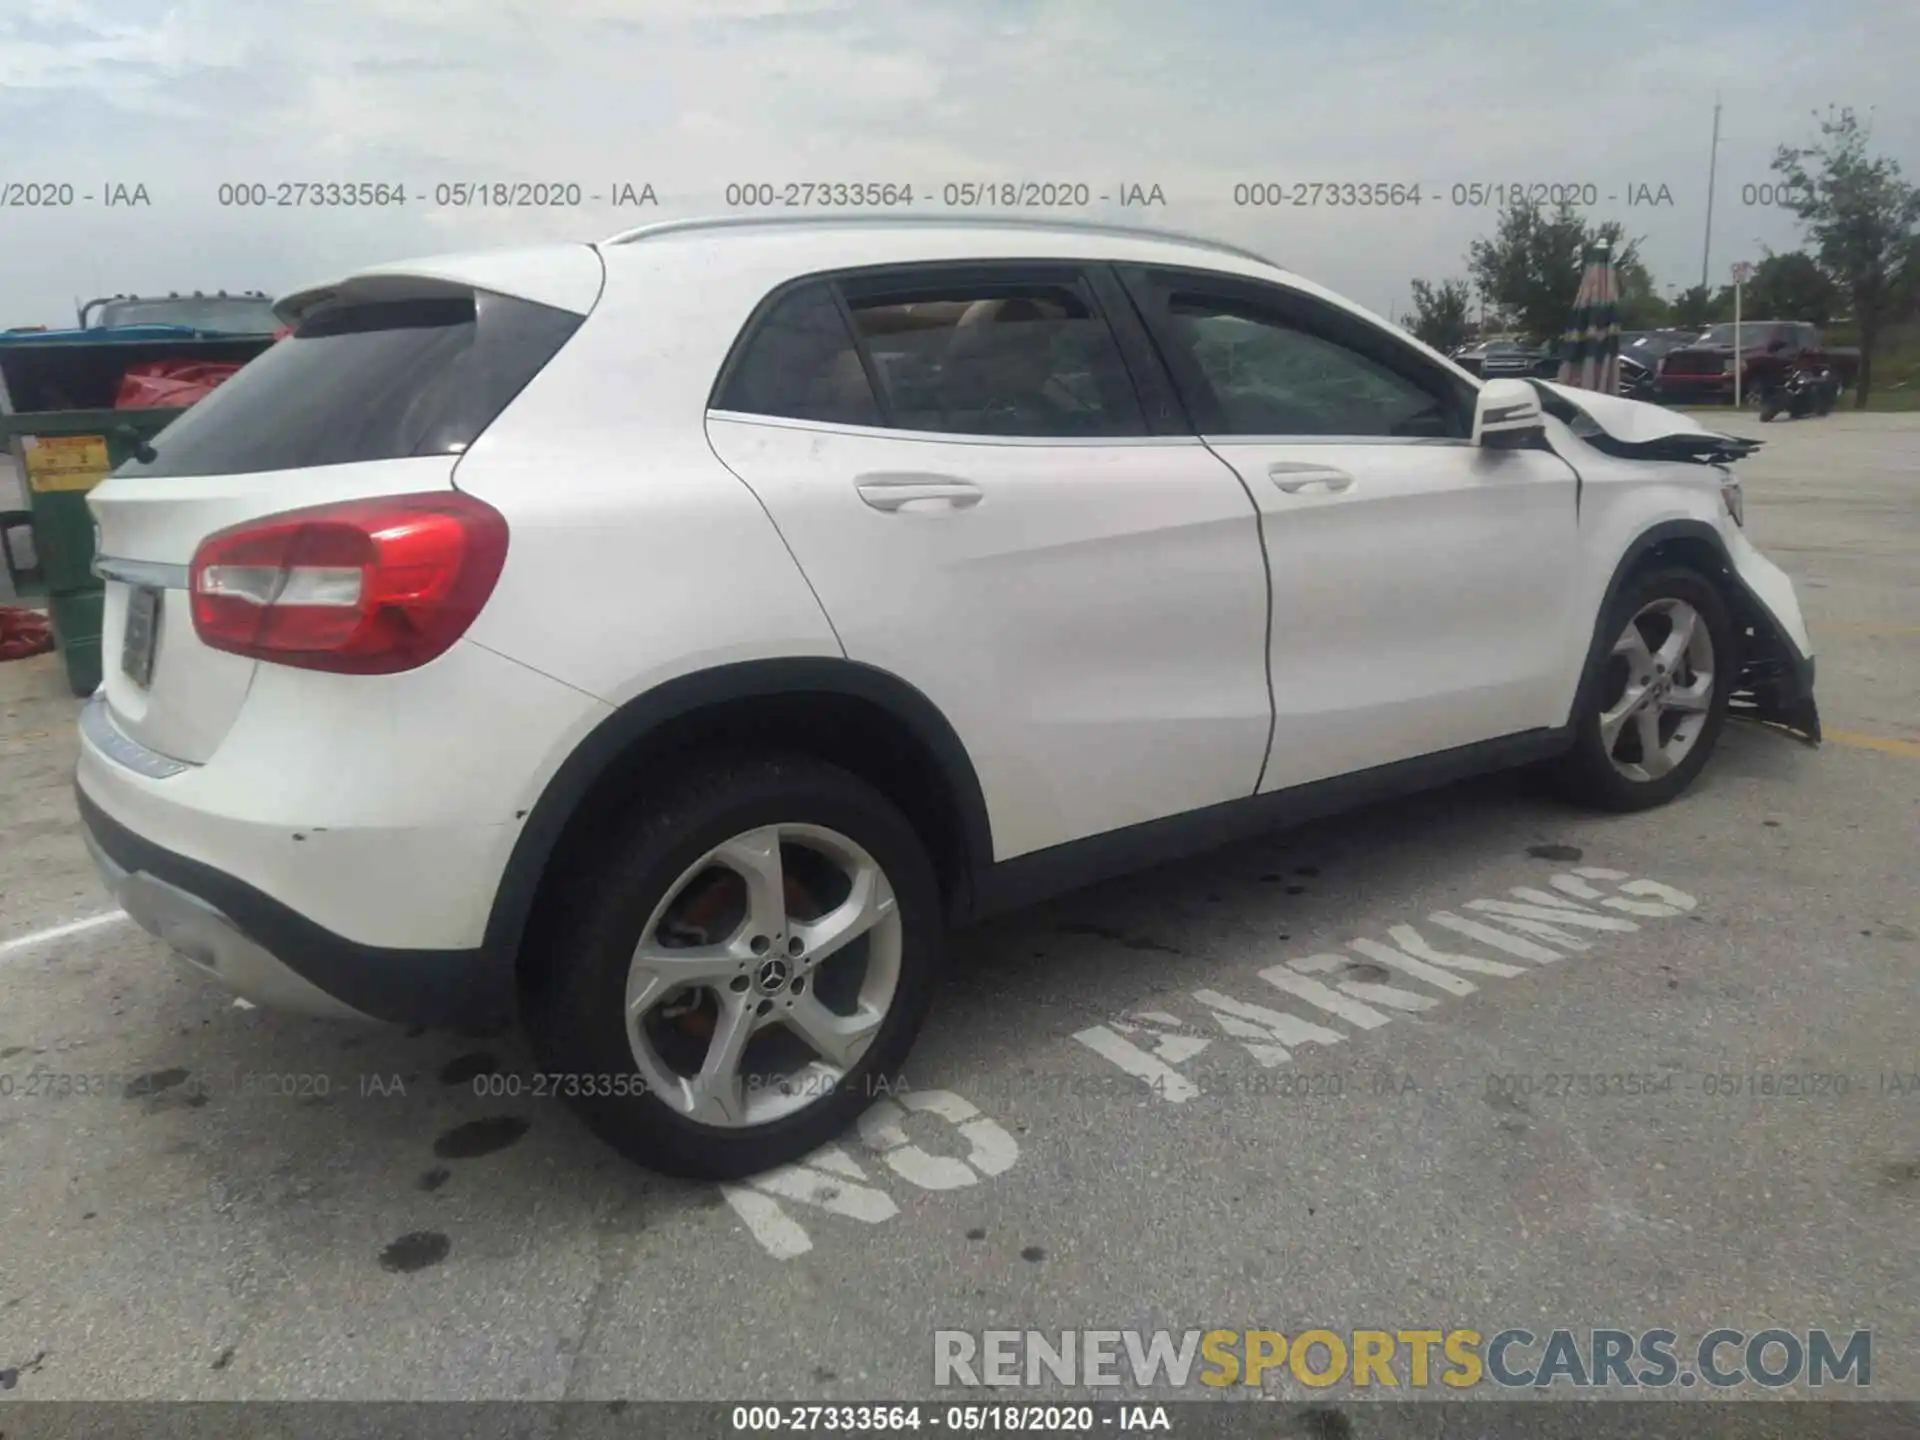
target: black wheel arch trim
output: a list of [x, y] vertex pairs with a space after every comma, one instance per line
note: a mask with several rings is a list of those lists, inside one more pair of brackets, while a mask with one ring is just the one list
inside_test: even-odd
[[[1704, 577], [1720, 583], [1737, 618], [1753, 628], [1760, 643], [1775, 648], [1788, 667], [1778, 704], [1796, 714], [1813, 715], [1814, 658], [1804, 654], [1738, 572], [1721, 534], [1710, 523], [1695, 519], [1677, 519], [1656, 524], [1641, 533], [1626, 548], [1615, 567], [1595, 616], [1594, 631], [1567, 723], [1573, 726], [1592, 702], [1592, 686], [1597, 682], [1601, 655], [1613, 638], [1607, 633], [1608, 619], [1626, 583], [1645, 559], [1662, 546], [1681, 540], [1706, 543], [1718, 558], [1721, 574]], [[1818, 739], [1817, 715], [1809, 738]]]
[[959, 820], [960, 870], [954, 908], [962, 914], [970, 907], [973, 884], [993, 861], [991, 830], [983, 789], [964, 744], [940, 709], [919, 688], [883, 669], [837, 656], [773, 658], [734, 662], [678, 676], [648, 690], [616, 709], [579, 743], [555, 773], [526, 817], [502, 875], [487, 928], [484, 949], [510, 963], [518, 955], [543, 876], [568, 824], [601, 781], [632, 748], [673, 720], [716, 704], [800, 694], [827, 694], [874, 704], [931, 755], [946, 781]]

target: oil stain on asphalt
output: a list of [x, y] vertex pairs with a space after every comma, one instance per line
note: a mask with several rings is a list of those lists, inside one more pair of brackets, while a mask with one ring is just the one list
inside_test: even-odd
[[48, 1352], [43, 1350], [35, 1355], [33, 1359], [19, 1366], [0, 1368], [0, 1390], [10, 1390], [16, 1387], [22, 1373], [31, 1373], [39, 1371], [47, 1357]]
[[1104, 926], [1086, 923], [1068, 923], [1057, 926], [1058, 933], [1075, 936], [1104, 939], [1135, 951], [1181, 955], [1186, 953], [1169, 945], [1146, 938], [1131, 936]]
[[1584, 854], [1583, 850], [1578, 847], [1562, 844], [1539, 844], [1529, 846], [1526, 853], [1528, 857], [1558, 862], [1573, 862], [1581, 860]]
[[511, 1145], [527, 1133], [531, 1123], [522, 1117], [500, 1116], [468, 1122], [455, 1127], [437, 1138], [433, 1146], [434, 1154], [443, 1159], [472, 1159], [494, 1153]]
[[148, 1073], [137, 1077], [127, 1083], [123, 1089], [123, 1097], [130, 1099], [148, 1097], [179, 1086], [189, 1078], [191, 1071], [176, 1067]]
[[470, 1083], [479, 1078], [499, 1073], [498, 1063], [493, 1055], [483, 1052], [474, 1052], [458, 1056], [446, 1063], [439, 1073], [439, 1078], [444, 1085], [455, 1086]]
[[450, 1240], [444, 1233], [422, 1231], [405, 1234], [389, 1244], [378, 1259], [382, 1269], [397, 1273], [413, 1273], [439, 1263], [450, 1253]]

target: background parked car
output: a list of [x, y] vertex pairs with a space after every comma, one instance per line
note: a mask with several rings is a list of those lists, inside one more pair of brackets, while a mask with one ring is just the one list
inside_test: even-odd
[[[1764, 320], [1744, 321], [1740, 326], [1738, 366], [1743, 397], [1754, 396], [1798, 367], [1823, 365], [1832, 370], [1844, 390], [1858, 372], [1859, 351], [1851, 347], [1827, 347], [1819, 330], [1808, 323]], [[1665, 356], [1658, 380], [1659, 398], [1667, 402], [1730, 403], [1733, 397], [1736, 366], [1734, 350], [1735, 326], [1730, 322], [1712, 325], [1689, 345], [1673, 349]]]
[[1620, 395], [1651, 402], [1658, 398], [1658, 373], [1661, 360], [1669, 353], [1697, 339], [1698, 331], [1665, 329], [1636, 332], [1623, 332], [1620, 338]]
[[1546, 356], [1546, 352], [1516, 340], [1491, 340], [1456, 352], [1451, 358], [1470, 373], [1485, 379], [1520, 377], [1533, 374]]

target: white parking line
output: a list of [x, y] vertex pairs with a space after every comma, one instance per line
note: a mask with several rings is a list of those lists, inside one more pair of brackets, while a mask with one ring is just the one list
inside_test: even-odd
[[41, 930], [0, 943], [0, 960], [6, 959], [45, 943], [130, 918], [123, 910], [116, 910]]
[[[1203, 988], [1190, 993], [1220, 1034], [1167, 1009], [1129, 1011], [1070, 1037], [1138, 1083], [1142, 1093], [1181, 1106], [1208, 1093], [1199, 1076], [1182, 1071], [1204, 1053], [1215, 1059], [1241, 1049], [1265, 1070], [1292, 1064], [1296, 1047], [1340, 1045], [1409, 1017], [1437, 1011], [1452, 997], [1480, 995], [1593, 947], [1565, 926], [1609, 933], [1641, 931], [1641, 923], [1620, 916], [1675, 917], [1697, 909], [1696, 897], [1658, 882], [1594, 866], [1550, 877], [1550, 889], [1515, 886], [1505, 899], [1471, 899], [1460, 907], [1481, 919], [1439, 910], [1428, 921], [1528, 965], [1442, 949], [1409, 923], [1386, 926], [1387, 940], [1353, 938], [1346, 946], [1365, 960], [1332, 950], [1262, 967], [1254, 974], [1313, 1018]], [[965, 1189], [1014, 1168], [1021, 1146], [1004, 1126], [952, 1091], [889, 1090], [855, 1126], [859, 1149], [913, 1189], [930, 1194]], [[884, 1188], [889, 1177], [870, 1174], [849, 1151], [831, 1143], [804, 1160], [719, 1189], [739, 1222], [768, 1255], [790, 1261], [813, 1250], [814, 1241], [794, 1211], [871, 1225], [895, 1221], [904, 1209]], [[914, 1142], [907, 1128], [909, 1113], [943, 1123], [950, 1133], [945, 1151]], [[1433, 994], [1379, 982], [1383, 976], [1431, 987]], [[1610, 883], [1618, 895], [1596, 887], [1594, 881]], [[1371, 1046], [1376, 1061], [1390, 1052]]]
[[[1428, 921], [1492, 948], [1543, 966], [1589, 950], [1591, 943], [1561, 926], [1616, 933], [1641, 931], [1640, 922], [1592, 910], [1583, 901], [1642, 917], [1674, 917], [1696, 909], [1694, 896], [1657, 882], [1598, 867], [1581, 867], [1551, 879], [1552, 891], [1522, 885], [1509, 891], [1510, 899], [1471, 899], [1461, 907], [1487, 920], [1468, 919], [1449, 911], [1432, 912]], [[1341, 952], [1324, 952], [1261, 968], [1257, 976], [1292, 999], [1323, 1013], [1310, 1020], [1207, 989], [1191, 992], [1228, 1038], [1241, 1043], [1258, 1064], [1268, 1069], [1291, 1062], [1290, 1048], [1305, 1043], [1324, 1045], [1348, 1040], [1348, 1033], [1329, 1027], [1335, 1019], [1364, 1032], [1390, 1025], [1397, 1014], [1422, 1014], [1440, 1008], [1443, 998], [1371, 980], [1338, 978], [1367, 968]], [[1377, 976], [1396, 972], [1453, 997], [1478, 993], [1479, 986], [1451, 972], [1463, 971], [1496, 979], [1525, 975], [1525, 967], [1437, 949], [1408, 924], [1388, 927], [1391, 944], [1359, 937], [1347, 946], [1373, 963]], [[1150, 1093], [1179, 1104], [1204, 1093], [1197, 1081], [1174, 1067], [1205, 1048], [1205, 1041], [1183, 1040], [1188, 1049], [1179, 1055], [1146, 1053], [1125, 1036], [1143, 1033], [1138, 1011], [1079, 1032], [1074, 1038], [1146, 1086]], [[1183, 1035], [1193, 1032], [1177, 1014], [1155, 1011], [1153, 1021]], [[1611, 882], [1626, 898], [1608, 895], [1589, 881]]]

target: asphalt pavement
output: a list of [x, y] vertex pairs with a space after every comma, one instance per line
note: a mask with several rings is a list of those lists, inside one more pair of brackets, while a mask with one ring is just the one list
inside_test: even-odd
[[[1712, 1329], [1873, 1332], [1870, 1399], [1920, 1399], [1920, 905], [1913, 880], [1920, 800], [1920, 417], [1844, 414], [1788, 425], [1730, 421], [1770, 441], [1744, 472], [1750, 534], [1796, 580], [1819, 651], [1820, 750], [1755, 726], [1732, 725], [1698, 789], [1669, 809], [1625, 818], [1572, 813], [1504, 776], [1385, 806], [1075, 895], [959, 939], [952, 974], [902, 1085], [861, 1129], [808, 1165], [735, 1188], [673, 1182], [621, 1163], [532, 1084], [517, 1038], [405, 1033], [263, 1014], [172, 968], [155, 942], [112, 917], [84, 856], [69, 788], [75, 708], [51, 656], [0, 668], [0, 1390], [17, 1399], [876, 1399], [938, 1395], [933, 1331], [1308, 1329], [1672, 1329], [1687, 1343]], [[1263, 1388], [1302, 1403], [1325, 1395], [1280, 1366]]]

